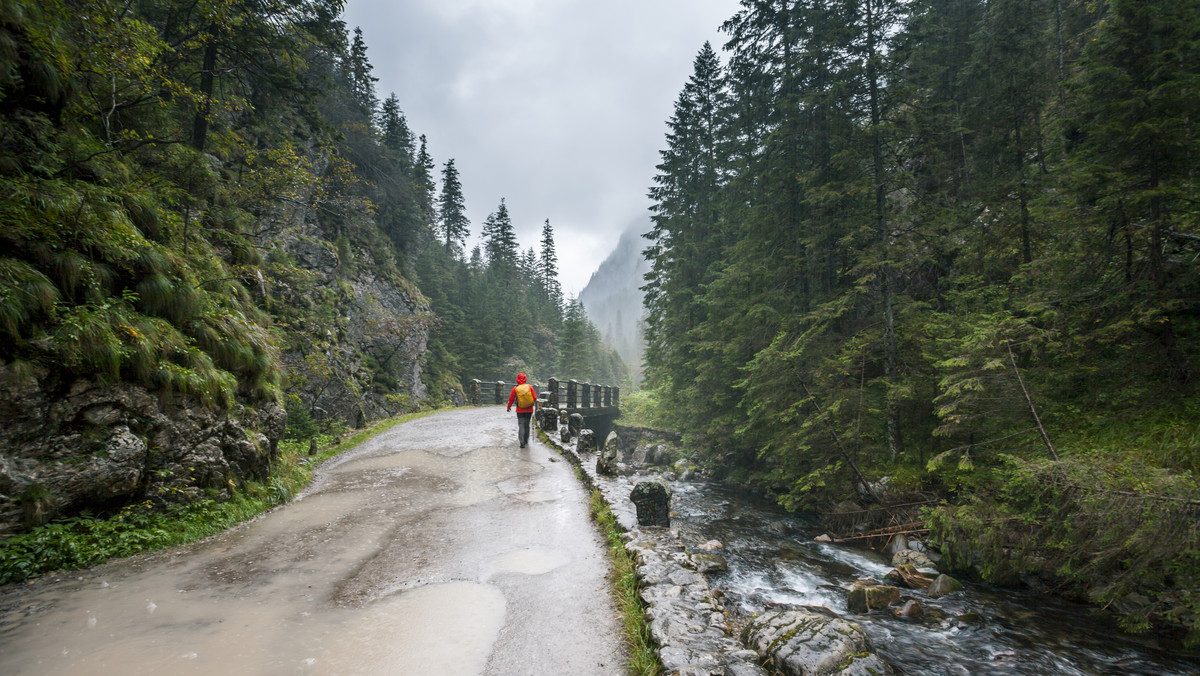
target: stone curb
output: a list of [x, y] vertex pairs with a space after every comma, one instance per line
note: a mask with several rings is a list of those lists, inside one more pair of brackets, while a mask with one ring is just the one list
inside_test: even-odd
[[732, 636], [733, 631], [728, 613], [718, 597], [714, 596], [704, 575], [697, 572], [677, 531], [667, 528], [638, 526], [628, 498], [628, 486], [603, 479], [595, 473], [595, 453], [579, 455], [572, 444], [566, 444], [543, 432], [543, 441], [548, 441], [568, 461], [580, 468], [585, 485], [598, 489], [624, 531], [625, 549], [636, 556], [640, 595], [647, 605], [646, 613], [650, 623], [650, 631], [667, 676], [767, 676], [768, 672], [759, 665], [759, 655]]

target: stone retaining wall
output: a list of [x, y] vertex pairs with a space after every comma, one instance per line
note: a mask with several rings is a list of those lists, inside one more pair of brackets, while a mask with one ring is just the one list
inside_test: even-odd
[[595, 471], [595, 453], [577, 454], [573, 443], [564, 443], [556, 437], [545, 436], [571, 462], [580, 467], [586, 485], [599, 490], [623, 529], [626, 549], [636, 555], [641, 598], [646, 602], [651, 632], [666, 674], [670, 676], [766, 676], [768, 672], [760, 666], [758, 653], [745, 647], [736, 637], [727, 611], [703, 574], [699, 573], [677, 531], [667, 528], [638, 526], [633, 506], [629, 499], [630, 486], [627, 480], [614, 481], [601, 478]]
[[[641, 597], [646, 604], [650, 631], [666, 676], [766, 676], [772, 674], [815, 676], [834, 674], [842, 676], [885, 676], [895, 673], [889, 664], [875, 655], [869, 639], [856, 624], [836, 618], [829, 610], [817, 607], [778, 608], [746, 622], [745, 618], [735, 619], [725, 607], [721, 593], [711, 589], [704, 571], [724, 569], [724, 560], [703, 551], [691, 552], [675, 528], [639, 525], [630, 494], [635, 483], [627, 476], [602, 476], [597, 473], [597, 452], [578, 452], [574, 440], [546, 436], [547, 440], [580, 469], [586, 485], [599, 490], [623, 530], [626, 550], [635, 555]], [[700, 544], [692, 549], [707, 549]]]

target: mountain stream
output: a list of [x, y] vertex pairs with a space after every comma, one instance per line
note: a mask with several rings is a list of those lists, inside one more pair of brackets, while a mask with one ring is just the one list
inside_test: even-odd
[[817, 532], [812, 525], [748, 495], [710, 484], [673, 482], [672, 522], [687, 542], [721, 541], [725, 548], [716, 552], [728, 560], [729, 572], [712, 575], [710, 584], [726, 593], [728, 606], [750, 615], [774, 604], [822, 605], [863, 626], [879, 653], [905, 674], [983, 675], [988, 674], [1200, 674], [1200, 655], [1156, 634], [1132, 635], [1122, 632], [1111, 615], [1089, 606], [1029, 592], [964, 582], [965, 590], [935, 600], [918, 591], [902, 590], [902, 596], [918, 598], [926, 613], [919, 619], [896, 618], [889, 609], [876, 610], [866, 615], [854, 615], [845, 610], [845, 589], [856, 579], [870, 577], [881, 579], [892, 568], [884, 556], [870, 550], [812, 541]]

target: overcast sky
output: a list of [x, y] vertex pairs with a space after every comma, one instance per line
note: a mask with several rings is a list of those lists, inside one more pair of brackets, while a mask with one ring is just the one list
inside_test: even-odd
[[439, 174], [447, 158], [456, 159], [474, 239], [485, 219], [505, 197], [522, 250], [538, 246], [543, 221], [549, 219], [555, 231], [564, 291], [576, 295], [628, 226], [648, 223], [648, 192], [675, 100], [692, 71], [693, 60], [706, 39], [719, 51], [725, 39], [718, 26], [738, 11], [738, 0], [348, 0], [344, 18], [351, 31], [357, 26], [363, 29], [380, 101], [394, 91], [415, 135], [425, 134]]

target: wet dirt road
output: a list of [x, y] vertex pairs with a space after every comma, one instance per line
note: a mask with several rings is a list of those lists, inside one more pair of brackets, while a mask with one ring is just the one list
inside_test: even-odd
[[498, 407], [447, 411], [402, 424], [327, 463], [297, 500], [254, 521], [195, 545], [0, 589], [0, 674], [333, 674], [492, 675], [621, 674], [625, 659], [606, 578], [604, 546], [587, 514], [587, 495], [568, 465], [538, 441], [518, 450], [515, 418]]

